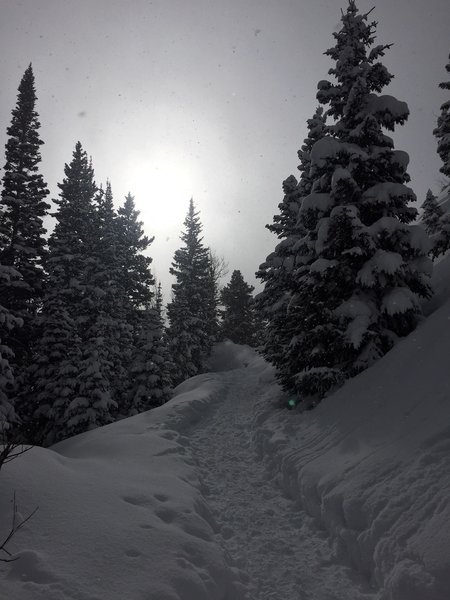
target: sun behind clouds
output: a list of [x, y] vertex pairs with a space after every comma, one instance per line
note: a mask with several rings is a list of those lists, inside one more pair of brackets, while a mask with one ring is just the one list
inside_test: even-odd
[[135, 160], [130, 160], [125, 170], [124, 175], [132, 194], [135, 198], [137, 208], [141, 213], [142, 220], [158, 230], [166, 230], [182, 224], [188, 207], [189, 198], [195, 195], [201, 184], [198, 166], [191, 160], [169, 152], [161, 154], [154, 158]]

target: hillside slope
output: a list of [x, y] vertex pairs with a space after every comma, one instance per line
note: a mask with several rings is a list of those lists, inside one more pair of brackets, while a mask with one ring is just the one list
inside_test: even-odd
[[355, 570], [365, 575], [371, 586], [380, 591], [380, 598], [396, 600], [448, 600], [450, 584], [450, 374], [448, 369], [450, 302], [429, 317], [416, 332], [365, 373], [351, 381], [312, 412], [304, 414], [294, 413], [287, 418], [268, 414], [262, 402], [255, 420], [261, 455], [285, 492], [294, 499], [326, 530], [335, 546], [337, 560], [349, 561]]
[[[227, 343], [217, 346], [211, 364], [211, 373], [188, 380], [177, 388], [175, 398], [161, 408], [70, 439], [50, 449], [35, 448], [3, 469], [0, 475], [0, 538], [9, 528], [14, 489], [23, 516], [39, 504], [39, 510], [8, 546], [19, 558], [16, 562], [0, 564], [0, 598], [11, 600], [369, 600], [448, 600], [450, 585], [450, 374], [448, 367], [450, 303], [443, 303], [416, 331], [370, 369], [353, 380], [311, 412], [285, 411], [287, 399], [274, 382], [272, 370], [251, 349]], [[444, 264], [436, 281], [439, 297], [443, 302], [447, 271]]]

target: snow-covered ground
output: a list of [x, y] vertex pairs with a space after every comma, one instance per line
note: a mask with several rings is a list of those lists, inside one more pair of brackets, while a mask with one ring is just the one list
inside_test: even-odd
[[447, 600], [450, 596], [450, 371], [448, 367], [450, 307], [448, 289], [450, 267], [445, 258], [436, 269], [437, 296], [424, 323], [376, 365], [353, 380], [311, 412], [285, 411], [286, 398], [275, 383], [272, 370], [251, 349], [227, 343], [216, 347], [209, 373], [189, 380], [177, 388], [175, 398], [163, 407], [65, 441], [50, 449], [35, 448], [4, 467], [0, 473], [0, 539], [9, 529], [14, 491], [23, 517], [39, 505], [37, 513], [16, 535], [8, 547], [19, 560], [0, 564], [0, 600]]

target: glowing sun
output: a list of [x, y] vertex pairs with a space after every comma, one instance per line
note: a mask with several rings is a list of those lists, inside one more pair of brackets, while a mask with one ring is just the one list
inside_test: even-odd
[[135, 197], [136, 207], [141, 213], [141, 218], [153, 228], [161, 230], [182, 225], [187, 211], [190, 197], [194, 196], [200, 185], [200, 180], [198, 172], [198, 167], [194, 162], [187, 159], [181, 160], [178, 156], [169, 154], [156, 160], [135, 161], [131, 162], [126, 170], [126, 177], [131, 194]]

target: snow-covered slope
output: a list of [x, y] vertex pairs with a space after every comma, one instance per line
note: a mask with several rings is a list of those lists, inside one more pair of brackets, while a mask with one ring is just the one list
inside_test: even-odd
[[226, 344], [218, 345], [210, 365], [213, 372], [187, 381], [178, 387], [176, 397], [163, 407], [77, 437], [46, 450], [36, 448], [5, 467], [0, 474], [0, 538], [9, 528], [12, 492], [16, 490], [20, 512], [25, 515], [39, 504], [38, 512], [15, 537], [8, 548], [20, 556], [15, 563], [0, 564], [0, 598], [7, 600], [264, 600], [448, 600], [450, 587], [450, 372], [448, 368], [450, 303], [445, 301], [447, 268], [443, 262], [434, 278], [440, 305], [415, 332], [386, 356], [310, 412], [285, 411], [287, 400], [273, 380], [272, 370], [248, 348]]
[[394, 600], [448, 600], [450, 592], [450, 379], [448, 367], [450, 302], [428, 318], [427, 322], [368, 371], [348, 383], [337, 393], [323, 402], [316, 410], [305, 414], [293, 413], [288, 420], [268, 413], [262, 404], [256, 420], [261, 451], [274, 477], [278, 477], [281, 487], [326, 529], [335, 545], [337, 560], [348, 561], [359, 572], [364, 574], [371, 585], [380, 591], [380, 598]]
[[214, 540], [216, 526], [200, 491], [201, 487], [188, 446], [189, 440], [180, 435], [209, 414], [222, 393], [222, 382], [218, 375], [201, 377], [201, 384], [193, 378], [180, 387], [178, 397], [160, 408], [71, 439], [49, 449], [34, 448], [19, 459], [8, 464], [0, 474], [0, 539], [4, 538], [9, 527], [12, 511], [11, 500], [15, 490], [21, 515], [25, 516], [38, 505], [38, 512], [15, 537], [8, 548], [19, 553], [17, 562], [0, 565], [0, 600], [216, 600], [240, 598], [239, 572], [231, 568], [229, 559]]

